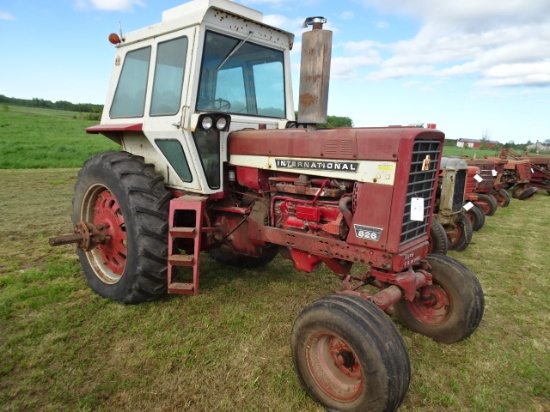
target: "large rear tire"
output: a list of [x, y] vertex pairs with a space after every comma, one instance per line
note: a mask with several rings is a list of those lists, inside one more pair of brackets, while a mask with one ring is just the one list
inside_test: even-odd
[[417, 296], [411, 303], [403, 299], [394, 305], [396, 317], [402, 325], [411, 330], [427, 336], [439, 342], [450, 343], [456, 342], [467, 338], [476, 330], [480, 323], [484, 312], [484, 298], [483, 291], [475, 275], [464, 265], [448, 256], [434, 255], [428, 255], [427, 260], [431, 267], [431, 273], [433, 277], [433, 284], [419, 289]]
[[274, 247], [265, 248], [261, 256], [254, 256], [254, 257], [232, 252], [221, 248], [208, 251], [208, 253], [215, 261], [237, 267], [249, 269], [264, 266], [273, 260], [279, 253], [277, 247], [273, 246]]
[[446, 255], [449, 247], [448, 240], [444, 227], [439, 222], [435, 217], [432, 217], [429, 235], [428, 241], [429, 241], [428, 249], [428, 253]]
[[471, 242], [473, 234], [473, 229], [472, 224], [468, 218], [464, 213], [460, 213], [457, 217], [454, 227], [446, 228], [447, 232], [447, 236], [449, 241], [449, 250], [461, 251], [465, 250]]
[[305, 389], [312, 398], [331, 411], [395, 411], [402, 402], [408, 388], [410, 379], [410, 361], [403, 340], [394, 324], [386, 314], [370, 301], [354, 296], [334, 295], [321, 298], [310, 305], [298, 316], [292, 331], [291, 346], [295, 369]]
[[104, 297], [125, 303], [138, 303], [154, 299], [166, 292], [168, 206], [171, 195], [164, 187], [162, 176], [155, 173], [152, 165], [144, 163], [143, 159], [125, 152], [106, 152], [93, 157], [86, 162], [78, 175], [73, 202], [73, 224], [83, 221], [95, 224], [108, 224], [105, 232], [110, 238], [107, 242], [87, 252], [78, 249], [77, 253], [88, 283], [95, 292]]

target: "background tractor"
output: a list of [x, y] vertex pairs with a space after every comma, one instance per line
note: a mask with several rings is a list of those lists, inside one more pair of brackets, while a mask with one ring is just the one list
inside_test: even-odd
[[74, 233], [51, 239], [51, 245], [74, 243], [89, 286], [100, 295], [126, 304], [150, 301], [166, 293], [194, 295], [199, 292], [201, 258], [203, 250], [222, 263], [242, 268], [265, 266], [279, 254], [301, 271], [312, 272], [324, 264], [342, 280], [342, 289], [309, 305], [298, 317], [292, 330], [291, 349], [295, 370], [309, 395], [328, 409], [345, 411], [360, 410], [395, 410], [403, 400], [409, 384], [411, 370], [405, 342], [387, 313], [392, 313], [405, 327], [441, 342], [452, 343], [468, 338], [480, 324], [484, 309], [483, 291], [473, 272], [449, 256], [428, 255], [428, 236], [433, 213], [444, 134], [434, 129], [403, 127], [316, 129], [315, 124], [326, 122], [332, 32], [323, 29], [324, 17], [307, 18], [306, 23], [314, 29], [303, 34], [298, 120], [294, 114], [289, 55], [295, 35], [263, 23], [261, 13], [227, 0], [196, 0], [164, 12], [161, 23], [123, 35], [110, 35], [116, 51], [110, 85], [101, 123], [86, 130], [92, 134], [101, 134], [121, 145], [123, 151], [103, 153], [89, 159], [79, 173], [73, 201]]

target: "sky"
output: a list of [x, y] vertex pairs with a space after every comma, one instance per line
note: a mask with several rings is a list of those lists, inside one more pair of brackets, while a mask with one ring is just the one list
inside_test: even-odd
[[[296, 34], [294, 49], [291, 54], [294, 84], [294, 100], [297, 102], [302, 25], [306, 17], [323, 16], [329, 20], [324, 28], [333, 31], [333, 42], [328, 114], [349, 117], [357, 127], [420, 123], [434, 123], [451, 139], [468, 138], [520, 143], [550, 140], [550, 0], [461, 1], [413, 0], [234, 0], [264, 13], [264, 22]], [[162, 11], [187, 2], [180, 0], [0, 0], [0, 93], [9, 97], [104, 104], [116, 49], [106, 40], [110, 32], [129, 32], [160, 22]]]

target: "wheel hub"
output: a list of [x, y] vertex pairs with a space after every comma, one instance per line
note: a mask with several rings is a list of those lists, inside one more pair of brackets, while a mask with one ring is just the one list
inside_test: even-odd
[[362, 391], [364, 386], [362, 369], [357, 357], [351, 347], [342, 339], [337, 335], [327, 332], [323, 332], [313, 335], [309, 340], [306, 353], [309, 371], [323, 392], [332, 398], [344, 402], [350, 402], [358, 398]]
[[438, 285], [434, 284], [422, 288], [421, 295], [412, 302], [408, 303], [411, 313], [423, 323], [435, 325], [444, 323], [448, 318], [450, 316], [451, 306], [450, 298], [446, 291]]
[[115, 274], [119, 276], [123, 274], [126, 263], [127, 255], [127, 238], [123, 215], [122, 215], [119, 204], [113, 195], [109, 190], [103, 190], [98, 196], [94, 206], [94, 223], [108, 226], [104, 231], [106, 235], [106, 241], [101, 245], [97, 246], [96, 250], [98, 251], [105, 265]]

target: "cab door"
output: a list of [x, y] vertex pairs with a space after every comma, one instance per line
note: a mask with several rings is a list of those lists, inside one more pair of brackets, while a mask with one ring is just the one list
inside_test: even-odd
[[189, 115], [189, 98], [191, 75], [191, 69], [194, 64], [194, 42], [196, 35], [196, 28], [188, 28], [155, 38], [152, 45], [151, 68], [149, 75], [149, 81], [145, 115], [143, 119], [143, 131], [160, 161], [154, 162], [165, 169], [158, 171], [164, 175], [166, 185], [174, 188], [204, 193], [203, 179], [197, 161], [197, 156], [192, 139], [188, 132], [184, 131], [184, 121]]

